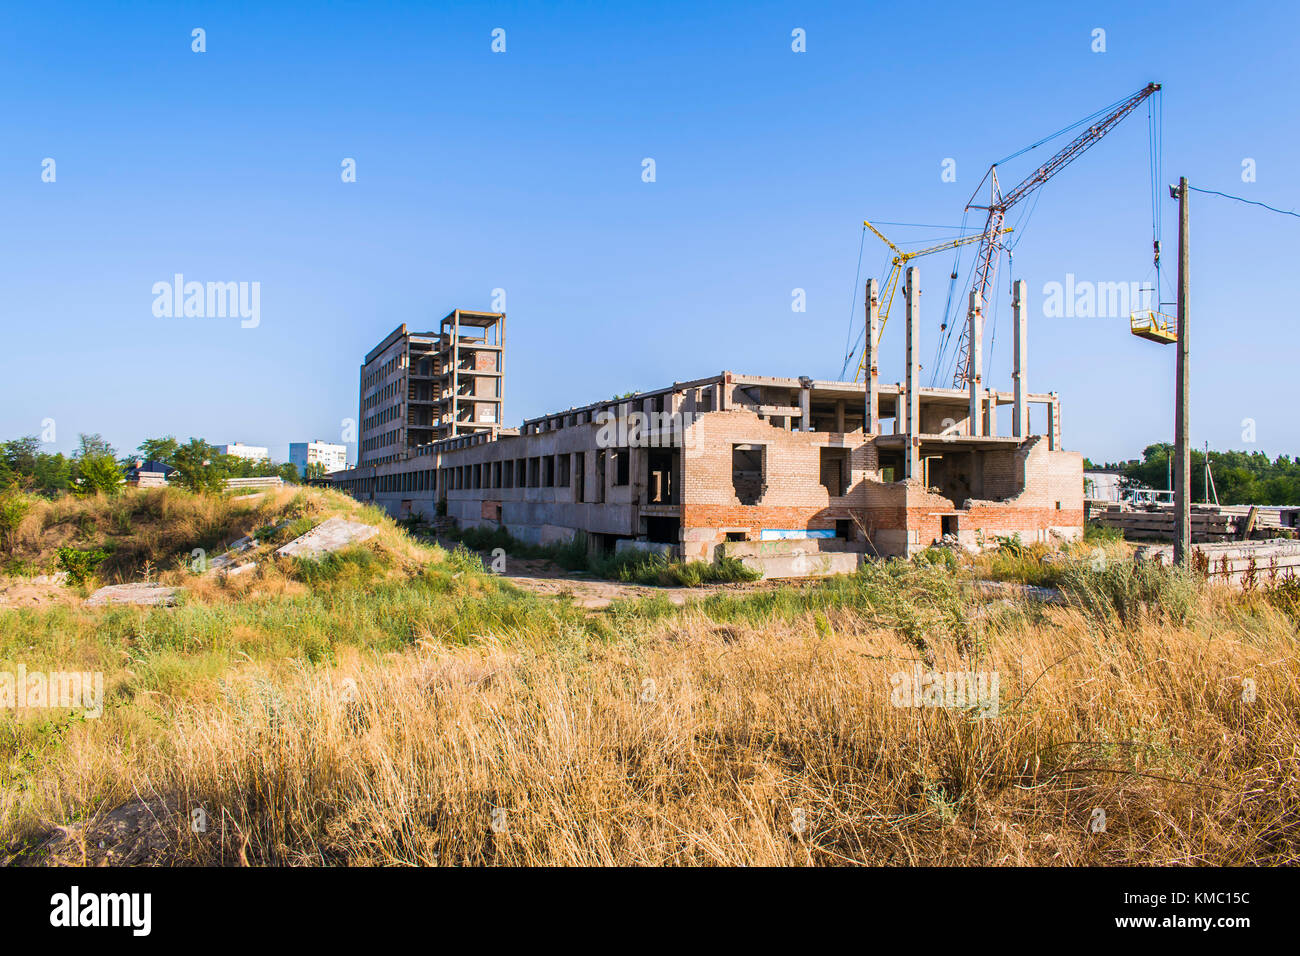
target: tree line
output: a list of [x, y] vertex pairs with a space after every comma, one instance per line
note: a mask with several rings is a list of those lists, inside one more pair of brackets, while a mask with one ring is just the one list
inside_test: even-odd
[[[138, 460], [159, 462], [176, 470], [169, 475], [169, 483], [198, 492], [221, 491], [229, 478], [278, 476], [288, 482], [299, 483], [302, 479], [293, 463], [273, 464], [269, 460], [255, 461], [220, 453], [203, 439], [191, 438], [183, 445], [173, 436], [147, 439], [138, 446], [136, 453], [121, 457], [100, 434], [80, 434], [77, 449], [70, 456], [42, 451], [40, 438], [31, 435], [0, 442], [0, 491], [22, 491], [49, 496], [70, 492], [82, 494], [114, 494], [121, 488], [127, 470]], [[323, 472], [323, 467], [313, 462], [306, 477], [316, 477]]]
[[[1209, 458], [1213, 488], [1209, 500], [1214, 501], [1214, 491], [1220, 504], [1243, 504], [1300, 506], [1300, 456], [1271, 459], [1262, 452], [1220, 451], [1210, 450]], [[1107, 469], [1118, 470], [1126, 486], [1166, 489], [1174, 450], [1173, 443], [1157, 443], [1145, 447], [1141, 460], [1104, 465]], [[1205, 467], [1206, 454], [1203, 450], [1191, 449], [1191, 497], [1194, 502], [1205, 502], [1207, 486]], [[1084, 469], [1096, 468], [1093, 463], [1085, 458]]]

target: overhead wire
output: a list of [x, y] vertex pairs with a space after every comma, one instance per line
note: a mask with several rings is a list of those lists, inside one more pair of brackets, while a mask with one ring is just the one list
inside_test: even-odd
[[1214, 195], [1248, 204], [1259, 206], [1276, 213], [1300, 218], [1300, 213], [1294, 211], [1282, 210], [1264, 203], [1229, 194], [1214, 190], [1203, 189], [1189, 185], [1188, 188], [1194, 191]]

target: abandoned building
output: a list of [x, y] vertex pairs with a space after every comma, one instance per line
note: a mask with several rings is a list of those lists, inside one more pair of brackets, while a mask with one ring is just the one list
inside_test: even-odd
[[403, 323], [367, 354], [360, 370], [359, 418], [360, 428], [358, 463], [362, 465], [399, 461], [414, 449], [457, 434], [480, 433], [495, 437], [500, 428], [503, 393], [505, 314], [455, 310], [442, 320], [437, 332], [411, 333]]
[[[919, 366], [910, 358], [906, 383], [880, 384], [875, 363], [879, 329], [869, 329], [866, 381], [859, 383], [722, 373], [527, 420], [516, 430], [499, 426], [504, 314], [453, 312], [499, 343], [492, 355], [494, 377], [477, 372], [484, 346], [457, 340], [456, 322], [438, 334], [411, 335], [401, 326], [368, 355], [362, 371], [362, 414], [382, 417], [381, 433], [394, 429], [396, 438], [363, 451], [359, 467], [332, 475], [334, 486], [399, 516], [447, 514], [461, 526], [505, 527], [519, 540], [547, 545], [584, 533], [590, 548], [643, 548], [694, 561], [733, 555], [773, 577], [851, 571], [866, 556], [908, 556], [949, 535], [974, 550], [1001, 536], [1019, 535], [1022, 541], [1073, 540], [1083, 535], [1082, 455], [1061, 450], [1059, 396], [1026, 391], [1024, 317], [1016, 314], [1014, 392], [982, 388], [977, 360], [970, 389], [919, 387]], [[1029, 406], [1042, 406], [1045, 432], [1029, 434]], [[907, 354], [915, 356], [920, 323], [909, 314]], [[999, 435], [998, 412], [1009, 407], [1012, 426]], [[462, 363], [481, 375], [466, 387]], [[495, 391], [477, 391], [485, 379]]]

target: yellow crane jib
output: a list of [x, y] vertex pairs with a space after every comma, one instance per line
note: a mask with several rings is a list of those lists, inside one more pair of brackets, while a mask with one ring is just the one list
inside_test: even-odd
[[[984, 233], [978, 233], [948, 241], [918, 250], [904, 251], [897, 246], [868, 221], [864, 220], [864, 226], [885, 243], [895, 254], [891, 261], [891, 269], [883, 285], [880, 296], [879, 321], [879, 332], [882, 339], [894, 296], [903, 268], [910, 260], [934, 253], [953, 249], [981, 240]], [[862, 359], [860, 359], [854, 381], [859, 382], [865, 380], [865, 369], [866, 353], [864, 348]], [[1000, 234], [1013, 232], [1013, 227], [1007, 227], [1000, 230]]]

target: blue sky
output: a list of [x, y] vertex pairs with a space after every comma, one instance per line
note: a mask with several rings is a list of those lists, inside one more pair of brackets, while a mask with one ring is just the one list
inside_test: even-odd
[[[1193, 184], [1295, 209], [1297, 7], [1293, 4], [660, 4], [9, 4], [0, 23], [0, 100], [5, 118], [0, 164], [1, 437], [40, 432], [43, 419], [56, 422], [55, 449], [70, 450], [79, 431], [101, 432], [122, 451], [160, 433], [266, 445], [283, 458], [289, 441], [339, 438], [342, 419], [356, 417], [358, 362], [398, 323], [429, 329], [453, 307], [488, 308], [498, 287], [508, 297], [507, 423], [626, 391], [730, 371], [839, 378], [850, 319], [861, 322], [861, 292], [853, 299], [863, 218], [944, 226], [886, 231], [901, 241], [949, 237], [987, 165], [1155, 80], [1163, 83], [1164, 181], [1187, 175]], [[1030, 388], [1062, 393], [1064, 445], [1100, 460], [1136, 456], [1146, 443], [1172, 438], [1173, 351], [1130, 336], [1126, 318], [1043, 318], [1046, 282], [1150, 280], [1151, 211], [1145, 107], [1046, 186], [1018, 238], [1013, 273], [1030, 285]], [[1295, 391], [1298, 220], [1196, 193], [1192, 208], [1192, 441], [1222, 448], [1300, 453]], [[152, 286], [179, 273], [188, 280], [261, 283], [260, 323], [253, 329], [231, 318], [155, 318]], [[923, 356], [933, 355], [953, 261], [950, 254], [921, 259]], [[987, 383], [1010, 387], [1009, 274], [1003, 261]], [[901, 302], [884, 339], [884, 380], [903, 378]], [[1167, 290], [1175, 276], [1176, 206], [1161, 184]], [[1061, 140], [1003, 166], [1004, 185], [1027, 175]], [[884, 246], [869, 236], [861, 277], [884, 276]], [[356, 183], [341, 182], [342, 159], [356, 159]], [[206, 53], [191, 51], [193, 28], [206, 30]], [[807, 312], [791, 312], [794, 288], [806, 290]], [[792, 29], [805, 29], [807, 52], [792, 52]], [[491, 52], [493, 29], [505, 29], [506, 52]], [[655, 159], [656, 182], [642, 182], [643, 158]], [[1244, 418], [1255, 420], [1256, 443], [1242, 442]], [[42, 182], [43, 159], [55, 159], [56, 181]], [[1105, 29], [1106, 52], [1092, 52], [1094, 29]], [[947, 158], [956, 161], [956, 183], [940, 179]], [[1241, 181], [1246, 158], [1255, 160], [1256, 182]]]

